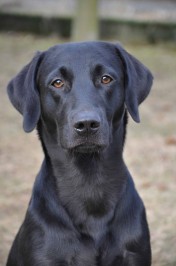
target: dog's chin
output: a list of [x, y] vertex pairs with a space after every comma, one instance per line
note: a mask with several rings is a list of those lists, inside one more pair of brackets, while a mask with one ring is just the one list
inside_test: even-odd
[[75, 153], [86, 154], [93, 154], [102, 152], [105, 148], [105, 145], [89, 144], [80, 144], [82, 145], [78, 145], [70, 149], [71, 151]]

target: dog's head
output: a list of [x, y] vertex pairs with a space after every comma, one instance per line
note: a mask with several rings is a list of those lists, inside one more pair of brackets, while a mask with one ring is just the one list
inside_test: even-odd
[[80, 152], [89, 152], [96, 149], [100, 149], [109, 145], [113, 133], [118, 127], [123, 117], [126, 108], [135, 121], [139, 122], [139, 115], [138, 106], [147, 96], [151, 88], [153, 79], [149, 70], [135, 58], [124, 50], [121, 46], [102, 42], [85, 42], [59, 45], [55, 46], [44, 52], [38, 52], [32, 60], [8, 85], [8, 94], [14, 106], [23, 116], [23, 127], [26, 132], [32, 131], [40, 120], [43, 128], [54, 141], [56, 143], [66, 149], [74, 149]]

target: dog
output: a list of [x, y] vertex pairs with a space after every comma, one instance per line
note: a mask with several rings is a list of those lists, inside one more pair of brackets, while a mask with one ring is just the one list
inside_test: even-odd
[[23, 116], [23, 125], [24, 131], [29, 132], [37, 128], [44, 154], [44, 159], [39, 173], [36, 178], [27, 212], [23, 223], [14, 241], [7, 260], [7, 266], [151, 266], [151, 254], [150, 237], [144, 205], [135, 188], [134, 183], [123, 158], [123, 150], [126, 134], [128, 112], [135, 122], [140, 122], [138, 106], [149, 94], [153, 81], [153, 76], [147, 68], [119, 44], [96, 42], [67, 43], [54, 46], [45, 51], [37, 53], [29, 64], [24, 67], [19, 74], [10, 81], [7, 88], [9, 97], [13, 105]]

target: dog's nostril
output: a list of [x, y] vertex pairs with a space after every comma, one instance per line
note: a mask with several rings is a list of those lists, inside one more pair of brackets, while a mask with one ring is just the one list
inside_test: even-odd
[[79, 124], [78, 122], [75, 126], [76, 131], [77, 130], [81, 130], [79, 131], [84, 130], [85, 126], [84, 123], [80, 122]]
[[91, 122], [90, 127], [92, 129], [98, 129], [98, 128], [100, 125], [100, 123], [95, 121], [96, 122]]

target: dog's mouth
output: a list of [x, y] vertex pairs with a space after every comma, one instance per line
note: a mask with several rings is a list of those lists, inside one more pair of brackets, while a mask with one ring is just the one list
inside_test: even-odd
[[100, 153], [105, 147], [104, 145], [90, 144], [81, 144], [77, 146], [76, 146], [73, 148], [72, 149], [73, 152], [80, 153]]

